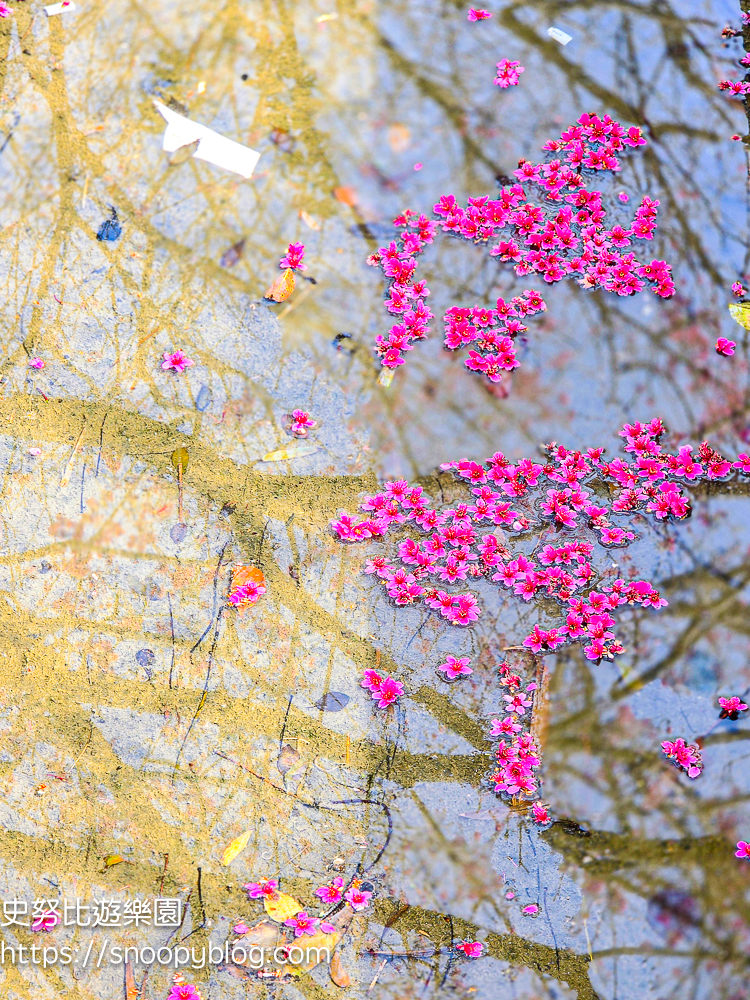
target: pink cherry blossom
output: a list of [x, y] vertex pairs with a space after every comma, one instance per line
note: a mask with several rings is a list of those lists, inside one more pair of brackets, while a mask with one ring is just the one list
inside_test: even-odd
[[342, 899], [343, 893], [344, 880], [340, 875], [333, 879], [331, 883], [322, 886], [315, 890], [315, 894], [319, 896], [323, 903], [329, 905], [337, 903]]
[[501, 88], [505, 88], [518, 85], [520, 74], [524, 72], [525, 68], [516, 61], [511, 61], [504, 58], [501, 62], [497, 63], [497, 73], [493, 83]]
[[694, 745], [689, 745], [681, 737], [673, 741], [664, 741], [661, 745], [666, 756], [673, 761], [674, 765], [685, 772], [691, 778], [696, 778], [701, 774], [703, 767], [702, 758], [699, 748]]
[[30, 930], [33, 932], [48, 932], [52, 930], [61, 922], [61, 918], [59, 914], [53, 910], [48, 910], [36, 916], [31, 924]]
[[262, 583], [253, 581], [249, 581], [232, 590], [229, 595], [228, 601], [236, 607], [245, 607], [254, 605], [266, 591], [266, 586]]
[[478, 941], [471, 942], [469, 941], [463, 941], [455, 946], [457, 950], [462, 951], [468, 958], [477, 958], [481, 957], [483, 947], [483, 943]]
[[300, 409], [294, 409], [291, 415], [291, 422], [290, 431], [296, 437], [307, 437], [308, 429], [313, 428], [317, 426], [317, 422], [311, 418], [309, 413]]
[[0, 18], [5, 18], [9, 17], [13, 13], [12, 9], [2, 2], [0, 2]]
[[402, 684], [396, 681], [391, 677], [387, 675], [382, 680], [379, 687], [375, 688], [371, 688], [371, 696], [379, 708], [387, 708], [397, 700], [404, 692], [404, 688]]
[[539, 908], [537, 904], [529, 904], [522, 909], [522, 913], [529, 915], [533, 915], [539, 912]]
[[470, 22], [474, 22], [491, 18], [492, 14], [486, 10], [470, 8], [468, 12], [468, 19]]
[[737, 841], [737, 849], [734, 855], [739, 858], [750, 858], [750, 843], [743, 841]]
[[724, 337], [718, 337], [715, 348], [717, 354], [727, 356], [731, 356], [735, 353], [736, 343]]
[[183, 373], [185, 369], [194, 366], [194, 361], [186, 356], [183, 351], [178, 349], [171, 354], [167, 352], [163, 353], [164, 360], [161, 365], [162, 369], [167, 370], [173, 370], [179, 373]]
[[309, 916], [306, 911], [302, 910], [295, 915], [284, 921], [285, 926], [294, 927], [294, 934], [295, 938], [303, 935], [315, 935], [319, 919]]
[[247, 892], [250, 898], [262, 898], [275, 899], [277, 896], [278, 884], [278, 880], [261, 878], [258, 882], [253, 882], [242, 885]]
[[473, 673], [472, 669], [469, 665], [470, 661], [470, 657], [457, 658], [447, 653], [445, 662], [438, 665], [438, 669], [445, 672], [447, 679], [454, 680], [461, 676]]
[[548, 823], [550, 820], [548, 808], [539, 802], [534, 802], [532, 805], [532, 810], [534, 821], [540, 825]]
[[198, 990], [193, 984], [183, 983], [174, 983], [166, 1000], [201, 1000], [201, 995]]
[[718, 701], [721, 708], [720, 719], [728, 718], [733, 721], [738, 719], [740, 712], [744, 712], [748, 709], [748, 705], [741, 701], [739, 696], [733, 696], [729, 698], [719, 697]]
[[742, 297], [747, 292], [740, 281], [735, 281], [732, 285], [732, 290], [735, 296]]
[[356, 911], [364, 909], [368, 906], [372, 893], [372, 891], [362, 890], [352, 885], [344, 894], [344, 898], [349, 905]]
[[43, 359], [39, 357], [34, 357], [29, 359], [28, 364], [29, 367], [40, 370], [45, 367], [45, 363]]
[[279, 267], [282, 269], [290, 268], [294, 270], [303, 271], [307, 269], [306, 265], [302, 262], [305, 252], [305, 246], [301, 243], [290, 243], [285, 255], [279, 260]]

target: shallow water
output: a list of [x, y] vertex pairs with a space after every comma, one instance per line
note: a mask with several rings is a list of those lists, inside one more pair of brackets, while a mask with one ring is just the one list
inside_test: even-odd
[[[492, 623], [460, 632], [415, 609], [395, 610], [361, 571], [369, 546], [341, 546], [327, 524], [385, 476], [418, 479], [434, 494], [438, 464], [465, 457], [534, 455], [541, 440], [616, 451], [623, 422], [663, 417], [678, 443], [708, 441], [732, 457], [750, 441], [746, 336], [726, 312], [731, 283], [747, 270], [747, 150], [729, 136], [747, 131], [743, 107], [715, 87], [735, 70], [742, 39], [722, 43], [721, 27], [740, 18], [732, 2], [497, 2], [492, 21], [468, 24], [464, 4], [428, 2], [134, 3], [89, 4], [50, 20], [29, 0], [2, 21], [0, 329], [2, 338], [2, 690], [0, 899], [181, 898], [190, 945], [224, 944], [231, 924], [260, 915], [241, 885], [266, 875], [309, 903], [320, 882], [361, 865], [377, 891], [374, 906], [356, 917], [340, 951], [352, 986], [334, 986], [324, 965], [294, 981], [267, 985], [222, 967], [193, 973], [206, 1000], [251, 996], [562, 998], [637, 1000], [748, 998], [748, 872], [733, 850], [750, 832], [746, 721], [717, 725], [716, 696], [747, 689], [749, 515], [742, 491], [698, 490], [689, 522], [647, 527], [627, 557], [671, 602], [660, 614], [638, 613], [622, 626], [627, 651], [615, 665], [585, 661], [577, 645], [549, 657], [542, 794], [557, 822], [545, 831], [490, 792], [487, 720], [498, 710], [497, 661], [535, 622], [535, 608], [489, 596]], [[371, 344], [388, 327], [379, 272], [364, 263], [405, 205], [428, 213], [441, 194], [482, 195], [586, 109], [646, 127], [648, 141], [603, 188], [612, 207], [620, 190], [661, 200], [653, 256], [672, 263], [678, 294], [620, 299], [563, 282], [545, 291], [549, 309], [532, 327], [508, 395], [493, 392], [442, 347], [439, 320], [387, 389], [379, 386]], [[475, 247], [440, 237], [419, 264], [432, 289], [431, 308], [491, 302], [528, 284]], [[249, 181], [193, 158], [170, 165], [154, 97], [262, 153]], [[107, 962], [1, 967], [5, 997], [126, 997], [123, 967]], [[310, 276], [283, 305], [262, 301], [287, 242], [305, 242]], [[44, 937], [85, 951], [91, 940], [161, 944], [167, 934], [148, 927], [93, 931], [71, 925]], [[691, 783], [662, 759], [660, 740], [706, 734], [703, 777]], [[224, 599], [232, 565], [261, 566], [269, 590], [254, 608], [236, 614]], [[377, 662], [404, 681], [407, 694], [389, 714], [374, 711], [358, 681]], [[314, 415], [313, 452], [284, 462], [263, 458], [290, 443], [285, 415], [298, 406]], [[474, 676], [448, 688], [434, 671], [438, 653], [462, 651], [476, 658]], [[527, 67], [518, 88], [493, 88], [494, 63], [506, 56]], [[160, 370], [161, 354], [181, 346], [196, 364], [180, 378]], [[450, 959], [451, 941], [480, 938], [487, 947], [478, 961]], [[153, 966], [142, 995], [167, 997], [170, 970]], [[228, 867], [220, 864], [225, 847], [246, 830], [249, 843]], [[123, 231], [115, 242], [96, 240], [113, 207]], [[739, 341], [732, 360], [713, 353], [717, 335]], [[545, 36], [550, 23], [574, 36], [565, 48]], [[31, 942], [33, 934], [5, 926], [6, 943]], [[177, 449], [187, 449], [179, 493]]]

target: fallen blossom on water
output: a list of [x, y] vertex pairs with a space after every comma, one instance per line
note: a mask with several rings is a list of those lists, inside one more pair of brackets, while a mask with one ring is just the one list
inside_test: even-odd
[[36, 447], [32, 447], [28, 449], [28, 454], [34, 457], [39, 456], [42, 452], [41, 448]]
[[470, 22], [474, 22], [491, 18], [492, 14], [486, 10], [470, 8], [468, 12], [468, 19]]
[[179, 373], [183, 373], [185, 369], [194, 366], [194, 361], [186, 356], [183, 351], [179, 349], [172, 353], [165, 352], [163, 355], [164, 359], [160, 367], [165, 370], [173, 370]]
[[13, 13], [11, 8], [4, 3], [0, 2], [0, 18], [5, 18], [9, 17]]
[[737, 720], [740, 712], [744, 712], [748, 709], [748, 705], [742, 702], [739, 696], [733, 696], [729, 698], [718, 697], [718, 701], [721, 708], [720, 719], [729, 719], [733, 721]]
[[342, 899], [343, 893], [344, 880], [340, 875], [333, 879], [331, 883], [324, 885], [315, 890], [315, 894], [319, 896], [322, 902], [328, 905], [337, 903]]
[[735, 281], [732, 285], [732, 290], [734, 294], [739, 297], [743, 296], [747, 292], [740, 281]]
[[523, 908], [522, 912], [525, 914], [532, 915], [538, 913], [539, 909], [538, 905], [534, 904], [529, 904]]
[[39, 357], [36, 357], [29, 359], [28, 364], [29, 367], [40, 370], [45, 367], [45, 363], [43, 359]]
[[414, 170], [417, 171], [421, 170], [423, 166], [423, 164], [421, 163], [416, 163], [414, 166]]
[[718, 85], [718, 88], [723, 91], [728, 92], [733, 96], [743, 96], [750, 93], [750, 83], [738, 81], [721, 80]]
[[525, 68], [519, 62], [504, 59], [497, 64], [497, 73], [493, 81], [495, 85], [505, 88], [518, 85], [520, 74], [524, 72]]
[[478, 941], [471, 942], [469, 941], [463, 941], [456, 945], [456, 949], [462, 952], [469, 958], [477, 958], [481, 957], [483, 947], [483, 943]]
[[454, 680], [461, 676], [473, 673], [473, 669], [469, 667], [470, 657], [457, 658], [447, 653], [445, 662], [438, 665], [438, 670], [443, 671], [446, 675], [447, 679]]
[[497, 719], [491, 720], [491, 727], [489, 735], [493, 737], [504, 735], [513, 736], [516, 732], [520, 732], [523, 728], [514, 715], [509, 715], [501, 720]]
[[506, 892], [505, 897], [507, 900], [511, 900], [515, 898], [515, 894], [512, 890], [508, 890], [510, 891]]
[[695, 745], [689, 745], [682, 737], [672, 741], [665, 741], [661, 744], [664, 754], [680, 769], [684, 771], [691, 778], [697, 778], [701, 773], [703, 769], [702, 757], [699, 748]]
[[344, 895], [346, 902], [356, 911], [364, 909], [368, 906], [372, 893], [372, 891], [362, 890], [357, 887], [351, 886]]
[[54, 929], [61, 920], [60, 915], [52, 910], [48, 910], [43, 913], [37, 915], [31, 924], [30, 930], [33, 932], [48, 932]]
[[265, 898], [273, 900], [277, 897], [278, 891], [278, 880], [261, 878], [258, 882], [250, 882], [241, 887], [247, 891], [249, 898]]
[[291, 243], [288, 247], [286, 253], [279, 261], [279, 267], [282, 269], [288, 269], [303, 271], [307, 269], [306, 265], [302, 263], [305, 253], [305, 246], [301, 243]]
[[539, 802], [534, 802], [532, 805], [532, 810], [534, 821], [539, 824], [547, 824], [550, 820], [548, 809], [546, 806]]
[[737, 844], [737, 849], [734, 855], [739, 858], [750, 858], [750, 843], [743, 841], [739, 841]]
[[629, 202], [629, 198], [628, 194], [624, 192], [620, 192], [618, 196], [619, 200], [623, 203], [625, 203]]
[[237, 607], [253, 606], [266, 591], [265, 584], [253, 581], [249, 581], [233, 590], [229, 594], [228, 601]]
[[737, 141], [742, 139], [741, 135], [737, 134], [733, 134], [731, 137], [731, 139]]
[[201, 995], [198, 990], [194, 985], [181, 982], [173, 985], [169, 994], [166, 1000], [201, 1000]]
[[308, 429], [313, 428], [317, 426], [317, 422], [311, 418], [309, 413], [300, 409], [295, 409], [291, 415], [291, 421], [290, 432], [296, 437], [307, 437]]
[[731, 356], [735, 353], [736, 343], [724, 337], [719, 337], [716, 343], [715, 350], [718, 355]]
[[377, 690], [372, 690], [371, 697], [376, 701], [378, 708], [387, 708], [397, 700], [405, 692], [402, 683], [395, 681], [391, 676], [387, 676], [382, 679], [381, 684]]
[[[629, 222], [609, 225], [601, 191], [589, 188], [583, 171], [619, 171], [621, 153], [647, 143], [638, 126], [625, 127], [610, 117], [584, 114], [557, 139], [546, 142], [542, 148], [553, 157], [537, 164], [523, 159], [514, 174], [518, 182], [502, 188], [496, 197], [471, 197], [463, 209], [451, 193], [441, 196], [433, 209], [444, 232], [487, 247], [499, 263], [510, 263], [519, 277], [537, 273], [550, 285], [570, 276], [584, 289], [600, 288], [623, 296], [633, 295], [650, 285], [655, 294], [667, 298], [675, 293], [670, 266], [662, 260], [639, 261], [630, 247], [634, 241], [652, 240], [660, 201], [645, 196]], [[368, 264], [379, 266], [390, 283], [384, 306], [397, 320], [386, 336], [377, 335], [375, 349], [384, 368], [393, 370], [404, 363], [404, 355], [428, 335], [433, 314], [424, 302], [430, 292], [424, 280], [417, 279], [418, 258], [434, 240], [438, 224], [407, 208], [393, 222], [400, 231], [398, 237], [367, 258]], [[451, 307], [445, 315], [446, 329], [445, 345], [450, 351], [475, 345], [465, 365], [495, 382], [518, 366], [512, 340], [527, 329], [521, 320], [547, 308], [539, 292], [528, 290], [507, 302], [498, 298], [497, 309]], [[514, 86], [523, 67], [506, 60], [498, 64], [498, 86]], [[509, 235], [499, 232], [510, 227]]]
[[[425, 605], [456, 626], [470, 627], [483, 613], [476, 594], [463, 589], [482, 578], [512, 592], [524, 602], [553, 597], [563, 604], [558, 622], [548, 628], [536, 623], [521, 644], [535, 653], [551, 652], [569, 642], [581, 642], [586, 658], [595, 661], [611, 659], [625, 651], [614, 631], [616, 610], [623, 605], [659, 609], [667, 603], [648, 580], [613, 578], [609, 566], [597, 566], [594, 555], [597, 542], [604, 550], [628, 547], [636, 535], [614, 522], [650, 515], [658, 522], [688, 518], [691, 507], [683, 484], [726, 479], [734, 469], [750, 475], [750, 460], [728, 461], [704, 441], [695, 452], [692, 445], [682, 444], [674, 454], [659, 445], [666, 428], [659, 419], [625, 425], [620, 433], [631, 462], [619, 457], [606, 461], [602, 447], [573, 452], [554, 442], [545, 447], [544, 464], [527, 458], [513, 463], [498, 450], [485, 464], [467, 460], [442, 464], [468, 489], [464, 502], [434, 505], [421, 486], [411, 486], [405, 479], [385, 483], [381, 492], [365, 497], [359, 505], [364, 517], [341, 512], [330, 527], [343, 542], [384, 539], [392, 529], [401, 533], [387, 554], [368, 561], [364, 571], [375, 576], [396, 606]], [[524, 531], [538, 537], [534, 549], [513, 553], [512, 533]], [[541, 535], [552, 525], [560, 535], [541, 542]], [[606, 483], [606, 498], [586, 487]]]
[[319, 920], [308, 915], [306, 911], [302, 910], [295, 915], [284, 921], [285, 926], [293, 927], [295, 938], [306, 934], [311, 936], [316, 933]]
[[237, 923], [233, 928], [234, 933], [239, 935], [243, 935], [247, 933], [250, 928], [246, 924], [242, 923]]

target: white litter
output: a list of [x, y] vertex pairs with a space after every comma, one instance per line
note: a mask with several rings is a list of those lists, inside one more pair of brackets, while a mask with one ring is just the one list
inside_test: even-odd
[[170, 109], [158, 100], [154, 100], [154, 104], [167, 122], [163, 140], [163, 149], [171, 153], [182, 147], [199, 140], [199, 144], [194, 154], [194, 158], [203, 160], [237, 173], [246, 178], [251, 176], [260, 157], [260, 153], [225, 137], [209, 128], [192, 121]]
[[43, 7], [48, 16], [53, 16], [64, 12], [75, 10], [76, 6], [73, 0], [63, 0], [63, 2], [56, 3]]
[[559, 42], [561, 45], [566, 45], [573, 40], [573, 37], [557, 27], [550, 27], [547, 31], [548, 36]]

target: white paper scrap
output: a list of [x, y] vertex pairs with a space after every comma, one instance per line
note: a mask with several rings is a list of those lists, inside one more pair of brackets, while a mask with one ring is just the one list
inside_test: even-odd
[[573, 40], [573, 37], [557, 27], [550, 27], [547, 31], [548, 36], [559, 42], [561, 45], [566, 45]]
[[64, 12], [75, 10], [76, 6], [73, 0], [63, 0], [63, 2], [56, 3], [43, 7], [48, 16], [56, 15]]
[[234, 172], [246, 178], [251, 176], [260, 157], [260, 153], [225, 137], [212, 130], [189, 119], [173, 111], [158, 100], [154, 100], [154, 104], [167, 122], [163, 140], [163, 149], [170, 153], [199, 139], [199, 145], [193, 156]]

